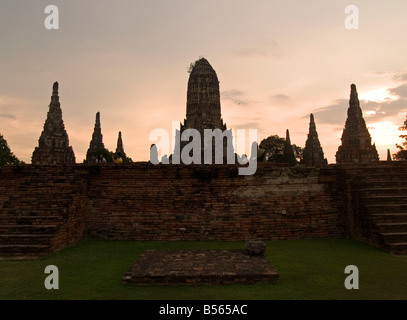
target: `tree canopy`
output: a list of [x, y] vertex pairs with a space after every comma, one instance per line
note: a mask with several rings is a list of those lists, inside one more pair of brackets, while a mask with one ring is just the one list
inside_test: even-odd
[[[399, 150], [396, 154], [393, 155], [394, 160], [407, 160], [407, 134], [403, 134], [399, 137], [405, 140], [401, 145], [396, 144], [396, 145]], [[399, 127], [399, 130], [403, 131], [407, 131], [407, 115], [403, 126]]]
[[7, 165], [19, 165], [23, 164], [11, 151], [9, 147], [7, 142], [1, 134], [0, 135], [0, 167]]
[[[262, 140], [259, 146], [260, 150], [263, 149], [268, 156], [269, 154], [268, 161], [283, 163], [286, 162], [286, 155], [284, 154], [286, 139], [278, 136], [279, 135], [272, 135], [267, 138]], [[299, 147], [294, 144], [292, 144], [293, 153], [298, 162], [302, 157], [303, 152], [303, 148]]]

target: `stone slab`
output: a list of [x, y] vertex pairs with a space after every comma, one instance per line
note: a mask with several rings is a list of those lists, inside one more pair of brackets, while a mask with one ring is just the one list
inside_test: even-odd
[[278, 273], [264, 256], [250, 256], [243, 250], [184, 250], [176, 251], [146, 250], [139, 258], [128, 270], [124, 275], [122, 279], [124, 283], [131, 283], [139, 285], [176, 285], [233, 284], [244, 284], [267, 283], [278, 281]]

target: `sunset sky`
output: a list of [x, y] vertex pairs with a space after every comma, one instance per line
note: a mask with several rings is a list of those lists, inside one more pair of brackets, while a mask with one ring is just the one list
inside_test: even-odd
[[[222, 116], [228, 127], [258, 129], [258, 142], [270, 135], [285, 136], [285, 130], [290, 129], [292, 143], [303, 147], [307, 137], [310, 113], [314, 113], [320, 140], [328, 162], [334, 163], [347, 113], [351, 83], [356, 83], [364, 116], [381, 159], [385, 161], [387, 149], [396, 152], [395, 144], [401, 142], [398, 129], [407, 116], [407, 43], [405, 33], [407, 29], [407, 0], [380, 1], [266, 0], [245, 1], [239, 0], [88, 0], [50, 1], [2, 0], [0, 4], [0, 131], [17, 157], [28, 163], [42, 131], [50, 101], [53, 82], [58, 81], [64, 122], [78, 163], [83, 161], [92, 135], [96, 113], [100, 110], [105, 147], [115, 151], [118, 132], [122, 131], [125, 151], [135, 161], [146, 161], [149, 155], [149, 134], [153, 129], [162, 128], [171, 132], [172, 121], [184, 121], [186, 109], [186, 95], [189, 64], [204, 56], [217, 72], [221, 90]], [[43, 11], [51, 3], [59, 8], [60, 30], [47, 30], [43, 24], [47, 16]], [[347, 16], [344, 9], [351, 4], [357, 6], [360, 14], [359, 30], [347, 30], [344, 23]]]

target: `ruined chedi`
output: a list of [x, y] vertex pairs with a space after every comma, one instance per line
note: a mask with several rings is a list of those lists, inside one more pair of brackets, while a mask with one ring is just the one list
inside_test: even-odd
[[39, 146], [35, 148], [32, 157], [32, 164], [37, 165], [56, 165], [75, 164], [75, 155], [71, 146], [69, 146], [69, 140], [62, 117], [62, 112], [59, 100], [59, 87], [58, 82], [55, 82], [53, 86], [53, 91], [50, 104], [49, 109], [42, 133], [39, 139]]
[[288, 128], [286, 131], [286, 138], [284, 143], [283, 156], [283, 162], [293, 166], [297, 163], [297, 160], [296, 160], [293, 147], [291, 143], [290, 134]]
[[87, 150], [86, 162], [91, 163], [96, 162], [96, 159], [99, 153], [105, 150], [105, 147], [103, 141], [103, 137], [101, 129], [100, 112], [97, 112], [96, 117], [94, 130], [88, 151]]
[[125, 153], [123, 145], [122, 137], [122, 133], [120, 132], [119, 131], [118, 139], [117, 143], [116, 154], [120, 154], [119, 153], [123, 156], [125, 156]]
[[327, 161], [324, 157], [324, 153], [318, 137], [318, 135], [313, 114], [311, 114], [310, 117], [309, 133], [308, 135], [303, 154], [303, 163], [307, 166], [312, 166], [319, 167], [325, 165], [327, 165]]
[[347, 118], [341, 141], [342, 139], [342, 144], [338, 149], [336, 156], [336, 163], [364, 163], [374, 161], [378, 161], [379, 159], [375, 144], [371, 145], [371, 137], [365, 123], [360, 106], [356, 85], [352, 84], [351, 86], [351, 90], [349, 106], [347, 113]]
[[[203, 164], [204, 136], [204, 129], [210, 129], [212, 130], [219, 129], [224, 132], [228, 129], [222, 121], [221, 110], [219, 80], [215, 71], [210, 64], [205, 58], [202, 58], [191, 65], [190, 75], [188, 83], [186, 117], [183, 124], [181, 123], [180, 131], [177, 131], [176, 141], [179, 142], [183, 132], [188, 129], [194, 129], [198, 130], [201, 136], [201, 158]], [[232, 139], [230, 139], [230, 144], [225, 138], [223, 141], [223, 153], [224, 163], [226, 163], [227, 150], [233, 150]], [[190, 141], [181, 141], [181, 144], [177, 143], [174, 151], [174, 155], [179, 154]], [[212, 139], [212, 154], [214, 157], [214, 139]]]

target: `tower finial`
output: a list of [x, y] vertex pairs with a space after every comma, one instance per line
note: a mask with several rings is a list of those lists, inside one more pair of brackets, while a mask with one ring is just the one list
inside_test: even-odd
[[59, 89], [59, 85], [58, 82], [54, 82], [53, 87], [53, 94], [58, 94]]
[[390, 149], [388, 149], [387, 152], [387, 161], [389, 162], [393, 161], [392, 160]]
[[355, 84], [351, 84], [350, 104], [351, 107], [360, 107], [358, 96], [358, 94], [357, 89]]
[[286, 131], [286, 139], [287, 143], [291, 144], [289, 130], [288, 128]]
[[123, 157], [124, 156], [125, 156], [124, 148], [123, 143], [122, 137], [122, 133], [123, 132], [119, 131], [117, 144], [116, 153], [121, 153]]
[[310, 115], [310, 130], [316, 131], [316, 127], [314, 117], [312, 113]]

